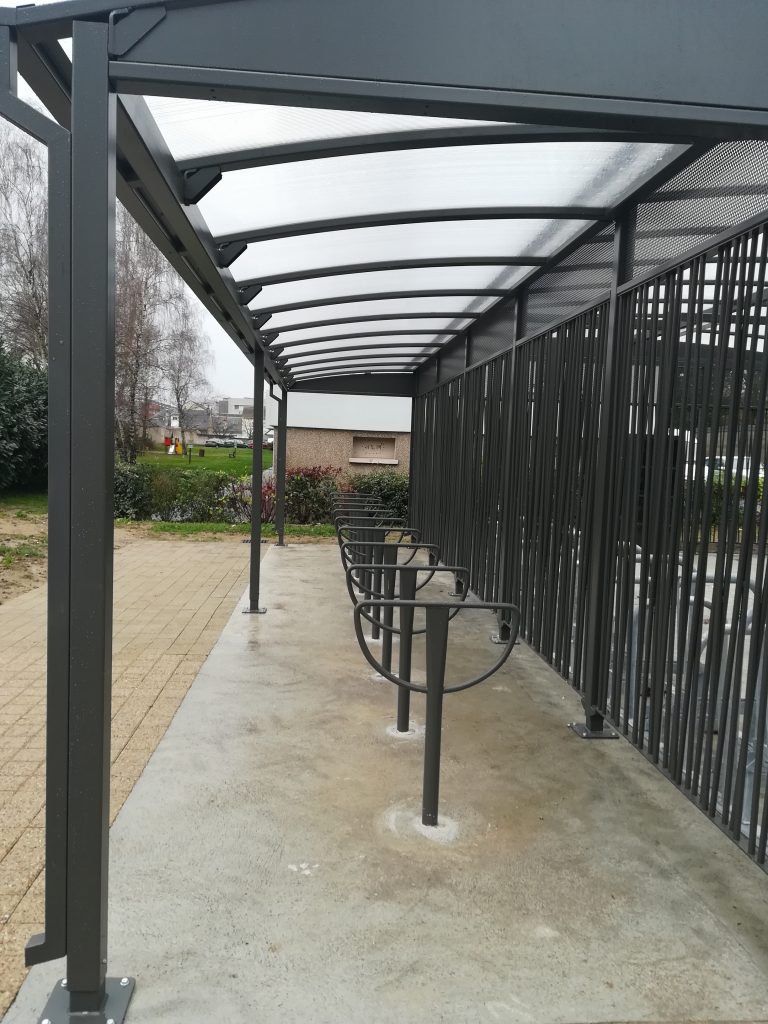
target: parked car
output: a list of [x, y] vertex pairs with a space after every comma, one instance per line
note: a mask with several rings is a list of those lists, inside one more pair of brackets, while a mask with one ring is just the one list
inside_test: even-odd
[[205, 447], [221, 447], [219, 440], [215, 438], [207, 438], [205, 442]]
[[274, 432], [271, 430], [269, 430], [264, 433], [262, 443], [262, 448], [269, 449], [273, 448]]

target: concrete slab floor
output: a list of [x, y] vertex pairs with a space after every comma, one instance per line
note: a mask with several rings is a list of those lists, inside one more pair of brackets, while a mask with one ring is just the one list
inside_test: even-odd
[[[128, 1024], [396, 1022], [491, 1022], [764, 1021], [768, 1016], [768, 888], [766, 877], [625, 741], [588, 744], [565, 727], [580, 712], [577, 697], [534, 653], [520, 646], [500, 673], [477, 689], [445, 699], [441, 810], [459, 829], [452, 842], [434, 842], [411, 827], [420, 805], [422, 739], [401, 740], [387, 734], [396, 702], [392, 685], [374, 680], [357, 647], [337, 550], [331, 547], [299, 546], [271, 550], [261, 566], [266, 617], [233, 615], [116, 822], [112, 834], [110, 973], [138, 976]], [[476, 611], [455, 620], [448, 665], [452, 679], [497, 656], [487, 639], [493, 620]], [[63, 963], [34, 970], [5, 1019], [7, 1024], [34, 1021]], [[415, 718], [423, 722], [423, 698], [414, 699]]]

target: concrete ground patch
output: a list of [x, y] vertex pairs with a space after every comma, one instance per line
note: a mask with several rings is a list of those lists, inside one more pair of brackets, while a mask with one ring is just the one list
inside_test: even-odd
[[[486, 1024], [584, 1024], [594, 1022], [762, 1021], [768, 1016], [768, 902], [765, 876], [626, 742], [587, 744], [566, 728], [580, 713], [575, 693], [523, 645], [490, 684], [446, 698], [441, 800], [457, 832], [442, 844], [386, 823], [388, 814], [412, 819], [420, 803], [422, 742], [395, 742], [385, 731], [395, 712], [395, 687], [371, 685], [356, 642], [338, 555], [334, 548], [307, 545], [270, 550], [263, 564], [264, 617], [233, 614], [112, 829], [111, 973], [138, 977], [128, 1024], [306, 1023], [317, 1024]], [[448, 670], [457, 677], [498, 655], [488, 642], [490, 621], [480, 612], [460, 616], [453, 625]], [[63, 964], [33, 970], [5, 1024], [34, 1020]], [[414, 716], [423, 722], [422, 698], [414, 698]]]

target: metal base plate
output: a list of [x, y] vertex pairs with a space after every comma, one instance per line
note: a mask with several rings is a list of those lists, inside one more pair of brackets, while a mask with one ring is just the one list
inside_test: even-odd
[[604, 740], [619, 739], [619, 733], [605, 727], [602, 731], [596, 732], [589, 730], [583, 722], [573, 722], [568, 724], [571, 730], [583, 739], [595, 740], [606, 739]]
[[259, 607], [261, 608], [251, 609], [249, 608], [243, 609], [243, 614], [264, 614], [268, 611], [266, 607]]
[[135, 978], [107, 978], [105, 984], [106, 996], [103, 1008], [97, 1011], [70, 1013], [69, 1006], [69, 995], [65, 980], [59, 982], [49, 998], [45, 1008], [37, 1024], [45, 1024], [46, 1020], [52, 1024], [124, 1024], [129, 1003], [135, 988]]

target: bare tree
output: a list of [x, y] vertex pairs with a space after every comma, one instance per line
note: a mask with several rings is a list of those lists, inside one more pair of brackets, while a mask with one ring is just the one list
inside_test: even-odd
[[0, 127], [0, 334], [8, 351], [31, 362], [37, 369], [47, 365], [48, 296], [47, 200], [47, 159], [45, 148], [25, 134], [3, 123]]
[[181, 282], [157, 249], [123, 207], [118, 205], [116, 240], [116, 311], [115, 408], [118, 443], [126, 459], [134, 461], [141, 441], [145, 438], [148, 410], [160, 382], [161, 346], [185, 304]]
[[174, 318], [161, 348], [160, 368], [170, 401], [177, 411], [182, 444], [186, 444], [186, 436], [189, 424], [190, 413], [196, 400], [209, 384], [205, 372], [210, 360], [208, 342], [202, 332], [200, 315], [187, 297], [174, 313]]

